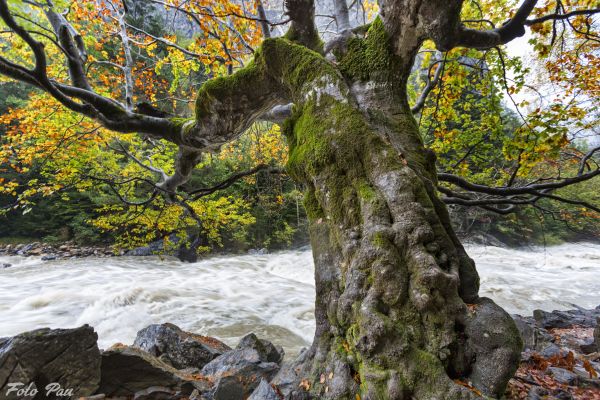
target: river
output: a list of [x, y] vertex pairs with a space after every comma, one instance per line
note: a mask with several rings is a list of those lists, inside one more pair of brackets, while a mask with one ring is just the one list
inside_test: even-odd
[[[73, 327], [88, 323], [98, 331], [100, 348], [106, 348], [117, 342], [131, 344], [138, 330], [152, 323], [171, 322], [186, 330], [217, 337], [233, 346], [244, 333], [252, 331], [283, 346], [289, 354], [294, 354], [311, 341], [314, 329], [313, 311], [314, 293], [312, 256], [308, 249], [270, 254], [214, 257], [192, 264], [182, 263], [171, 258], [142, 257], [90, 258], [50, 261], [29, 257], [0, 257], [0, 263], [12, 263], [13, 267], [0, 269], [0, 338], [41, 327]], [[481, 294], [492, 298], [509, 312], [529, 315], [536, 307], [547, 310], [572, 308], [576, 305], [590, 309], [600, 304], [600, 244], [569, 244], [554, 247], [520, 250], [481, 246], [468, 246], [467, 251], [476, 260], [481, 277]]]

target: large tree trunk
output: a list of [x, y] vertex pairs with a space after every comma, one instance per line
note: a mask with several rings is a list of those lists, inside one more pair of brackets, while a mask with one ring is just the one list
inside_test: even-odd
[[[280, 374], [275, 382], [294, 397], [302, 398], [308, 393], [319, 399], [454, 399], [477, 398], [477, 390], [492, 396], [500, 396], [517, 365], [521, 345], [518, 333], [509, 315], [490, 300], [477, 297], [479, 282], [473, 261], [467, 255], [453, 232], [445, 206], [437, 199], [434, 159], [425, 149], [406, 100], [404, 89], [412, 60], [393, 56], [383, 25], [377, 20], [372, 25], [365, 39], [353, 38], [336, 50], [337, 62], [332, 65], [314, 52], [294, 50], [304, 54], [291, 56], [288, 50], [269, 51], [271, 44], [263, 46], [265, 60], [287, 60], [281, 73], [295, 103], [294, 115], [285, 126], [290, 148], [288, 169], [293, 178], [303, 184], [315, 264], [316, 296], [316, 331], [313, 344], [291, 367]], [[473, 382], [474, 391], [454, 381]]]

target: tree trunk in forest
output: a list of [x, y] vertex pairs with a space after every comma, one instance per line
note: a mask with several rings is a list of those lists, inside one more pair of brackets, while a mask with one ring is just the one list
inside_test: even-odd
[[[521, 348], [519, 335], [509, 315], [491, 301], [478, 297], [479, 281], [473, 262], [466, 254], [451, 228], [446, 208], [437, 197], [434, 157], [425, 150], [406, 99], [405, 87], [413, 59], [404, 60], [393, 54], [383, 24], [376, 19], [365, 38], [352, 38], [336, 51], [336, 63], [330, 63], [316, 53], [288, 42], [285, 57], [266, 42], [262, 49], [269, 71], [274, 59], [285, 62], [276, 67], [295, 104], [293, 115], [286, 123], [285, 130], [290, 148], [288, 167], [290, 175], [305, 187], [305, 205], [310, 222], [310, 232], [315, 264], [316, 296], [316, 331], [313, 344], [292, 366], [280, 374], [275, 382], [293, 398], [305, 398], [309, 392], [314, 398], [337, 399], [455, 399], [478, 398], [477, 390], [491, 396], [500, 396], [516, 368]], [[472, 382], [474, 391], [452, 381]]]

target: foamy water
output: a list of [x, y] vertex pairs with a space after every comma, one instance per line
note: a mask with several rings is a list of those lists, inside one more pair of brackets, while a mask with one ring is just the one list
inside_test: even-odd
[[[314, 292], [312, 256], [308, 249], [264, 255], [217, 257], [190, 264], [154, 257], [91, 258], [42, 262], [39, 258], [0, 257], [0, 263], [12, 263], [13, 267], [0, 270], [0, 337], [42, 327], [74, 327], [86, 323], [94, 326], [99, 335], [99, 346], [105, 348], [116, 342], [132, 343], [137, 331], [151, 323], [172, 322], [186, 330], [215, 336], [233, 345], [240, 337], [251, 330], [281, 345], [292, 355], [311, 342], [314, 330]], [[600, 305], [600, 245], [584, 244], [570, 244], [545, 249], [519, 250], [479, 246], [468, 246], [468, 252], [477, 262], [482, 284], [481, 294], [492, 298], [512, 313], [530, 314], [533, 309], [568, 309], [576, 305], [589, 308]]]

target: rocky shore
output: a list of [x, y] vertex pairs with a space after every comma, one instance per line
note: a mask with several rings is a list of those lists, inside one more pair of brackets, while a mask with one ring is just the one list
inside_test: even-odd
[[[246, 335], [235, 348], [231, 348], [217, 339], [186, 332], [171, 323], [151, 325], [139, 331], [133, 345], [117, 344], [103, 351], [98, 348], [97, 336], [92, 327], [86, 325], [73, 329], [41, 329], [20, 334], [11, 338], [0, 338], [0, 384], [0, 399], [34, 399], [37, 393], [50, 390], [44, 398], [82, 398], [90, 400], [116, 399], [150, 400], [155, 399], [229, 400], [244, 399], [257, 400], [308, 399], [308, 395], [301, 388], [278, 386], [273, 382], [284, 382], [281, 378], [288, 364], [284, 360], [283, 349], [253, 334]], [[545, 312], [537, 309], [531, 317], [513, 316], [523, 339], [524, 345], [520, 366], [506, 391], [506, 399], [562, 399], [589, 400], [600, 399], [600, 306], [595, 309]]]
[[109, 257], [123, 255], [125, 252], [115, 252], [111, 247], [95, 246], [84, 246], [78, 245], [72, 242], [67, 242], [57, 245], [53, 245], [40, 242], [33, 242], [26, 244], [14, 244], [0, 245], [0, 255], [13, 256], [35, 256], [47, 261], [59, 259], [77, 258], [84, 257]]

